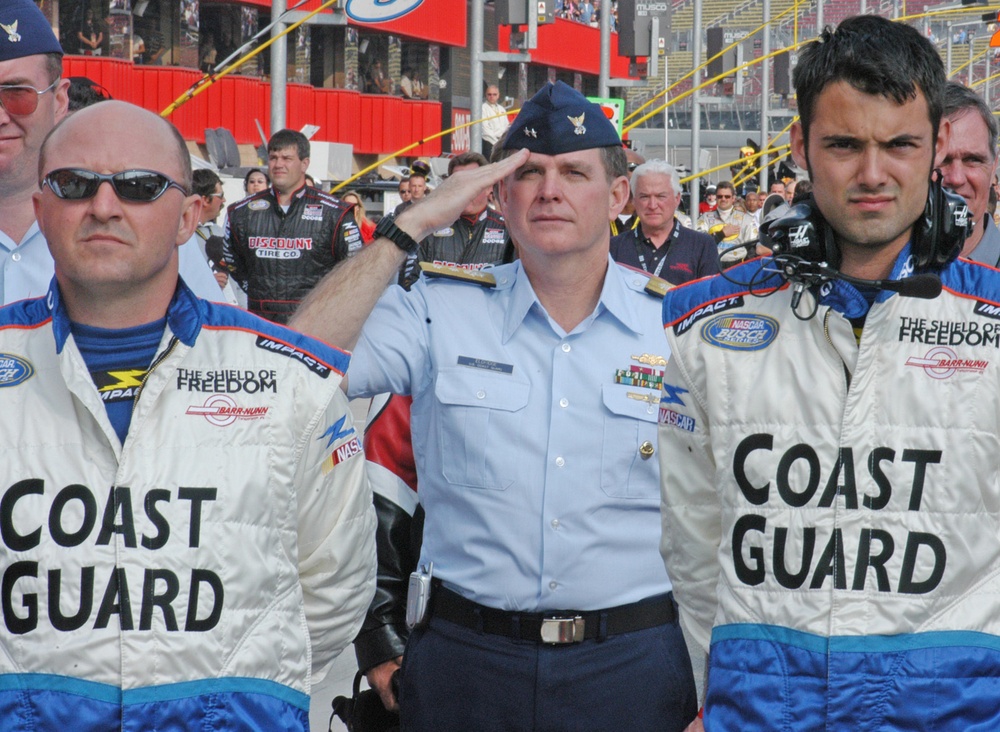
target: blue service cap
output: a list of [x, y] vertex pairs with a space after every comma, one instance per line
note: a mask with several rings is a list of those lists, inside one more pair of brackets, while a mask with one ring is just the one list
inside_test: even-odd
[[621, 145], [620, 137], [601, 107], [589, 101], [575, 89], [560, 81], [547, 84], [525, 104], [511, 125], [504, 139], [503, 147], [507, 150], [526, 149], [540, 154], [553, 155], [593, 148]]
[[28, 56], [53, 53], [62, 55], [64, 53], [48, 21], [33, 0], [3, 0], [0, 4], [0, 62], [12, 60]]

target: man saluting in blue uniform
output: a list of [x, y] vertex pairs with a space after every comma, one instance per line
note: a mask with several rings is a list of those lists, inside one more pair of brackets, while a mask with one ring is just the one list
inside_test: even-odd
[[[658, 559], [659, 525], [655, 420], [666, 350], [659, 319], [660, 297], [646, 293], [650, 278], [614, 264], [609, 257], [609, 224], [628, 199], [626, 159], [619, 138], [599, 108], [562, 83], [548, 85], [527, 103], [506, 136], [502, 162], [453, 175], [426, 201], [379, 225], [382, 238], [328, 276], [295, 317], [293, 325], [349, 348], [357, 344], [349, 375], [351, 397], [388, 391], [412, 395], [414, 447], [426, 520], [420, 564], [433, 569], [428, 617], [410, 637], [403, 660], [400, 705], [404, 730], [479, 730], [682, 730], [696, 714], [693, 677], [676, 618], [669, 579]], [[374, 303], [416, 241], [455, 219], [472, 198], [495, 182], [497, 199], [521, 259], [469, 279], [420, 279], [409, 294], [394, 286]]]

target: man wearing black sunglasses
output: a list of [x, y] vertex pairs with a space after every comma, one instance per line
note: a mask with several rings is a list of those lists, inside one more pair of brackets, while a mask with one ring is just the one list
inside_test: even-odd
[[61, 78], [62, 50], [45, 18], [32, 0], [11, 0], [0, 3], [0, 22], [15, 32], [0, 32], [0, 304], [45, 293], [52, 275], [52, 260], [35, 220], [30, 198], [37, 189], [37, 165], [39, 149], [46, 135], [67, 114], [69, 81]]
[[191, 192], [192, 174], [185, 142], [169, 122], [130, 104], [110, 100], [80, 111], [55, 128], [40, 150], [40, 190], [32, 196], [38, 222], [55, 260], [56, 276], [47, 295], [0, 308], [0, 565], [3, 569], [0, 651], [0, 727], [54, 730], [70, 726], [79, 732], [160, 728], [167, 719], [186, 729], [247, 726], [303, 732], [308, 726], [309, 689], [356, 633], [374, 592], [374, 507], [364, 472], [364, 455], [339, 383], [349, 361], [345, 353], [245, 312], [198, 299], [178, 276], [178, 251], [197, 226], [203, 199]]

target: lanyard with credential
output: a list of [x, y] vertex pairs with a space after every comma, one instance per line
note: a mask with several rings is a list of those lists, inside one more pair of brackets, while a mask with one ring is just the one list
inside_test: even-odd
[[[673, 229], [668, 241], [664, 243], [665, 251], [654, 272], [652, 272], [653, 276], [659, 277], [662, 270], [665, 265], [667, 254], [666, 247], [669, 247], [679, 235], [679, 222], [674, 220]], [[636, 235], [633, 243], [636, 251], [640, 266], [644, 271], [649, 272], [646, 262], [646, 258], [643, 252], [639, 239], [642, 234], [641, 225], [634, 230]]]

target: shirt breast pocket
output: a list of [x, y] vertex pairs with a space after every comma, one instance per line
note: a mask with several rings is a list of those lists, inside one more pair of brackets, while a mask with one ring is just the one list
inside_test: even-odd
[[[657, 405], [645, 399], [648, 395], [655, 395], [654, 391], [633, 389], [620, 384], [604, 384], [602, 396], [605, 410], [601, 468], [601, 488], [609, 496], [618, 498], [659, 500], [659, 479], [658, 458], [654, 453], [657, 443]], [[629, 394], [644, 397], [639, 400]]]
[[522, 432], [522, 421], [530, 390], [530, 384], [509, 374], [491, 372], [487, 370], [456, 367], [439, 370], [435, 384], [435, 395], [439, 404], [438, 437], [443, 476], [452, 484], [491, 490], [505, 490], [516, 480], [518, 462], [509, 449], [516, 444]]

